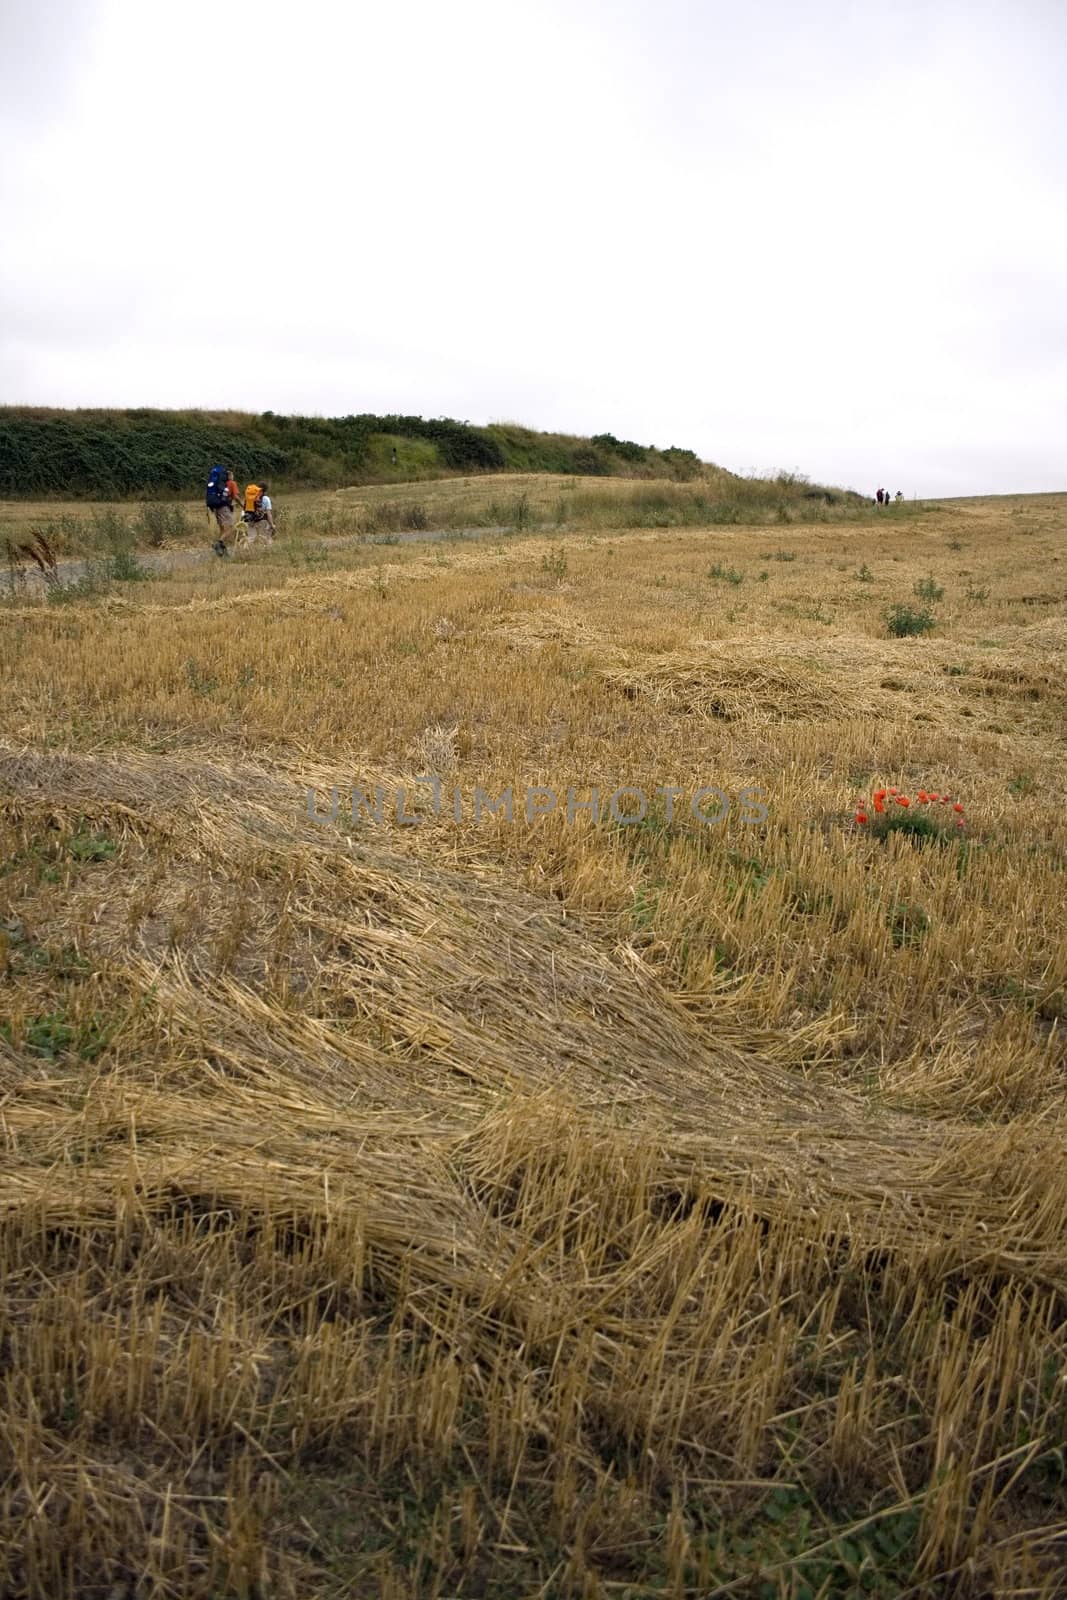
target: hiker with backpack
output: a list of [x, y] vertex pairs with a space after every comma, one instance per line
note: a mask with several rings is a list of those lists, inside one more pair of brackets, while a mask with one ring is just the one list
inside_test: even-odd
[[263, 526], [272, 542], [275, 535], [272, 502], [268, 491], [269, 487], [265, 481], [263, 487], [253, 483], [246, 486], [244, 500], [243, 521], [249, 542], [257, 536]]
[[238, 497], [238, 487], [229, 468], [221, 464], [212, 468], [207, 484], [206, 505], [209, 515], [214, 512], [219, 534], [212, 547], [217, 555], [224, 558], [230, 554], [226, 541], [226, 535], [233, 530], [235, 521], [235, 508]]

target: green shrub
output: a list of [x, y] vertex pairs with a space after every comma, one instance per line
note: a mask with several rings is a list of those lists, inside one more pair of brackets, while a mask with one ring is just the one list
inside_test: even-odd
[[729, 501], [721, 501], [713, 504], [708, 507], [701, 520], [709, 525], [725, 525], [738, 524], [744, 520], [743, 508], [735, 502]]
[[876, 817], [869, 830], [873, 837], [885, 837], [891, 834], [901, 834], [920, 846], [928, 842], [946, 843], [955, 835], [955, 830], [941, 821], [940, 814], [912, 810], [891, 810], [881, 817]]
[[934, 629], [936, 622], [933, 612], [928, 609], [916, 609], [905, 603], [898, 603], [887, 609], [884, 615], [889, 633], [896, 637], [908, 637], [928, 633]]
[[113, 553], [132, 549], [135, 542], [135, 532], [129, 520], [113, 507], [94, 510], [91, 523], [91, 541], [96, 550]]
[[106, 566], [107, 577], [116, 582], [141, 581], [149, 579], [152, 575], [151, 571], [138, 560], [132, 549], [123, 549], [119, 548], [109, 557]]
[[131, 556], [108, 556], [85, 561], [80, 576], [66, 580], [59, 579], [49, 584], [46, 593], [48, 602], [58, 605], [99, 598], [110, 590], [113, 579], [112, 563], [117, 560], [121, 563], [135, 559]]
[[643, 463], [648, 453], [645, 448], [631, 441], [619, 440], [609, 433], [591, 436], [590, 443], [602, 451], [615, 454], [625, 461], [633, 463]]
[[[77, 1022], [71, 1021], [62, 1010], [28, 1017], [24, 1025], [22, 1044], [27, 1053], [48, 1060], [54, 1060], [72, 1052], [87, 1061], [94, 1061], [107, 1047], [115, 1025], [108, 1026], [97, 1012]], [[12, 1033], [5, 1028], [5, 1034], [11, 1042]]]
[[187, 537], [190, 530], [185, 508], [179, 504], [149, 502], [141, 505], [135, 524], [139, 538], [152, 547], [159, 548], [169, 539], [181, 539]]
[[516, 497], [512, 506], [509, 518], [509, 524], [517, 531], [525, 531], [532, 525], [533, 517], [528, 495], [524, 493]]
[[279, 474], [291, 464], [288, 454], [249, 435], [255, 419], [240, 418], [246, 429], [208, 414], [138, 410], [54, 411], [15, 407], [0, 409], [0, 497], [77, 496], [114, 499], [157, 492], [202, 492], [210, 466], [221, 460], [245, 478], [258, 471]]
[[106, 834], [96, 834], [83, 830], [75, 833], [70, 837], [66, 847], [70, 857], [79, 862], [102, 862], [110, 859], [117, 853], [118, 843]]
[[944, 586], [939, 586], [931, 574], [915, 583], [914, 592], [917, 597], [930, 601], [937, 601], [944, 597]]

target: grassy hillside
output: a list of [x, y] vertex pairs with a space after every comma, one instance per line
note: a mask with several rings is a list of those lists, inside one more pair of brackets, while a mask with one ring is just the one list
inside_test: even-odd
[[[693, 483], [627, 478], [588, 478], [540, 473], [479, 474], [321, 490], [301, 490], [274, 496], [278, 525], [287, 543], [334, 537], [395, 542], [397, 538], [435, 532], [447, 537], [497, 533], [526, 534], [538, 529], [561, 532], [768, 525], [787, 526], [802, 522], [844, 522], [885, 526], [937, 511], [917, 501], [884, 510], [856, 497], [819, 490], [797, 480], [744, 478], [710, 467]], [[199, 493], [194, 499], [169, 500], [57, 503], [52, 499], [0, 501], [0, 586], [9, 590], [17, 580], [16, 569], [33, 563], [27, 548], [37, 538], [58, 558], [75, 556], [106, 560], [140, 550], [202, 546], [211, 523]]]
[[45, 497], [117, 498], [199, 493], [213, 462], [230, 464], [241, 481], [268, 475], [275, 488], [323, 488], [466, 473], [513, 471], [600, 476], [628, 476], [694, 479], [703, 466], [692, 450], [644, 446], [603, 433], [589, 439], [542, 433], [507, 422], [481, 427], [448, 419], [369, 414], [332, 418], [227, 412], [138, 410], [64, 410], [0, 407], [0, 498]]
[[[559, 487], [543, 503], [597, 496], [585, 515], [536, 534], [417, 544], [302, 540], [291, 522], [275, 546], [91, 593], [0, 602], [0, 1368], [0, 1597], [9, 1600], [851, 1600], [1062, 1600], [1067, 1557], [1067, 815], [1062, 802], [1067, 496], [771, 525], [618, 527], [647, 486]], [[413, 503], [398, 485], [306, 496], [310, 515]], [[930, 615], [922, 637], [895, 637], [886, 616], [902, 605]], [[898, 788], [912, 799], [882, 832], [873, 796]], [[514, 811], [474, 816], [476, 795], [511, 788]], [[690, 486], [665, 484], [657, 515], [681, 514]], [[381, 784], [385, 805], [350, 812], [350, 790]], [[557, 795], [555, 809], [526, 813], [532, 785]], [[500, 493], [455, 479], [432, 492]]]

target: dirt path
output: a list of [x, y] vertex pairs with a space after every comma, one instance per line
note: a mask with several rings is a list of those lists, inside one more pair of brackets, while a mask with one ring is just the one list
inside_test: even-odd
[[[401, 531], [393, 534], [368, 537], [356, 534], [313, 538], [300, 541], [303, 546], [311, 548], [335, 548], [359, 545], [367, 548], [436, 541], [463, 542], [507, 534], [510, 530], [501, 526], [461, 529], [434, 529]], [[208, 543], [202, 548], [181, 547], [158, 552], [136, 550], [134, 554], [139, 565], [153, 573], [164, 574], [206, 563], [217, 563], [222, 559], [242, 561], [252, 551], [258, 549], [283, 549], [288, 541], [283, 533], [273, 544], [242, 545], [228, 558], [219, 558]], [[94, 559], [65, 559], [57, 562], [56, 571], [61, 585], [76, 583], [89, 574], [93, 566], [107, 558], [101, 556]], [[44, 588], [44, 575], [34, 566], [26, 566], [23, 575], [34, 588]]]

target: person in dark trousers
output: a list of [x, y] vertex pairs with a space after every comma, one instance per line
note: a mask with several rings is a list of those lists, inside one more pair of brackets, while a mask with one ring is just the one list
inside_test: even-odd
[[[236, 508], [239, 492], [230, 467], [222, 469], [214, 469], [209, 481], [208, 500], [209, 515], [213, 513], [217, 526], [218, 536], [211, 547], [219, 557], [227, 557], [230, 553], [226, 538], [234, 532]], [[224, 469], [226, 474], [225, 489], [221, 488], [221, 473]], [[219, 494], [215, 493], [212, 486], [216, 482], [219, 486]]]
[[877, 504], [882, 505], [884, 497], [884, 492], [882, 488], [878, 488], [876, 496]]

